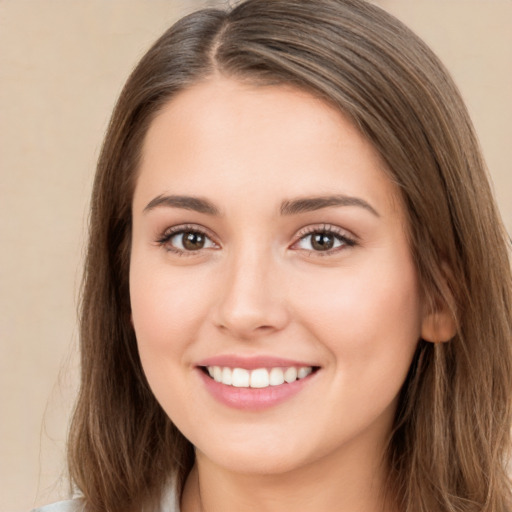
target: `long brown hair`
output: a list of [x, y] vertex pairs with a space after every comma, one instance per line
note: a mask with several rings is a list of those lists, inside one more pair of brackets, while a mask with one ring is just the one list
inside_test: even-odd
[[91, 205], [89, 246], [84, 274], [81, 310], [81, 386], [69, 438], [69, 464], [71, 478], [91, 512], [135, 510], [158, 500], [170, 476], [174, 475], [178, 493], [194, 461], [193, 449], [156, 402], [144, 377], [131, 324], [128, 281], [131, 235], [131, 204], [143, 138], [153, 118], [176, 93], [216, 73], [257, 84], [290, 84], [323, 98], [347, 115], [380, 153], [402, 194], [408, 217], [408, 234], [423, 293], [432, 311], [445, 303], [454, 315], [459, 331], [449, 343], [431, 343], [421, 340], [402, 391], [389, 448], [390, 488], [401, 512], [510, 511], [510, 488], [505, 469], [510, 442], [512, 375], [512, 282], [507, 237], [495, 207], [478, 143], [465, 107], [448, 73], [426, 45], [394, 17], [362, 0], [248, 0], [226, 11], [207, 9], [185, 17], [167, 31], [146, 54], [131, 75], [115, 108], [98, 164]]

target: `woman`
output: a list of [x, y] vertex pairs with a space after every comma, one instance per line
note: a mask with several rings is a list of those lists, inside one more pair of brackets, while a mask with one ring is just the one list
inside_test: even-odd
[[224, 511], [281, 510], [510, 511], [510, 488], [505, 469], [509, 446], [511, 372], [512, 285], [506, 235], [496, 210], [468, 114], [447, 72], [424, 44], [392, 16], [360, 0], [248, 0], [228, 11], [204, 10], [182, 19], [156, 42], [131, 75], [115, 109], [98, 166], [92, 201], [89, 251], [85, 270], [81, 325], [82, 383], [69, 439], [69, 473], [81, 499], [56, 505], [54, 510], [117, 511], [139, 510]]

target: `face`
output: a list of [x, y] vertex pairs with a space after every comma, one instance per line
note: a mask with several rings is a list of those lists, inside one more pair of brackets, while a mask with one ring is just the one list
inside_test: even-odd
[[205, 461], [236, 471], [263, 473], [285, 472], [331, 457], [378, 452], [390, 432], [398, 393], [407, 373], [421, 331], [423, 318], [416, 273], [407, 241], [403, 205], [375, 150], [341, 114], [309, 94], [285, 86], [255, 87], [224, 79], [213, 79], [190, 88], [173, 99], [152, 123], [146, 138], [133, 201], [133, 235], [130, 272], [132, 318], [144, 371], [157, 400]]

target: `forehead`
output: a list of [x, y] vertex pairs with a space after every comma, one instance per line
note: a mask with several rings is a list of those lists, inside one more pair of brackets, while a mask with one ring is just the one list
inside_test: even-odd
[[255, 194], [265, 186], [267, 194], [296, 195], [311, 193], [327, 194], [334, 190], [346, 194], [364, 193], [370, 202], [390, 202], [393, 208], [399, 193], [387, 176], [387, 169], [376, 150], [341, 112], [309, 93], [287, 85], [271, 86], [252, 85], [228, 79], [215, 78], [195, 85], [171, 99], [151, 124], [144, 141], [141, 164], [136, 193], [143, 191], [146, 197], [176, 189], [181, 192], [193, 192], [197, 194], [212, 194], [221, 182], [225, 185], [225, 191], [252, 190]]

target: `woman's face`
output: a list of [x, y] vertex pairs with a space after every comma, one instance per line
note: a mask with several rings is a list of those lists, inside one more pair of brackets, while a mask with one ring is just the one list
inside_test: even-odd
[[213, 79], [190, 88], [173, 99], [153, 122], [147, 134], [133, 202], [133, 236], [130, 273], [132, 316], [142, 364], [152, 390], [169, 417], [209, 463], [245, 473], [274, 473], [292, 470], [324, 458], [377, 456], [390, 432], [398, 394], [407, 373], [423, 323], [417, 277], [406, 237], [404, 211], [395, 185], [391, 183], [375, 150], [339, 112], [304, 92], [283, 86], [255, 87], [224, 79]]

